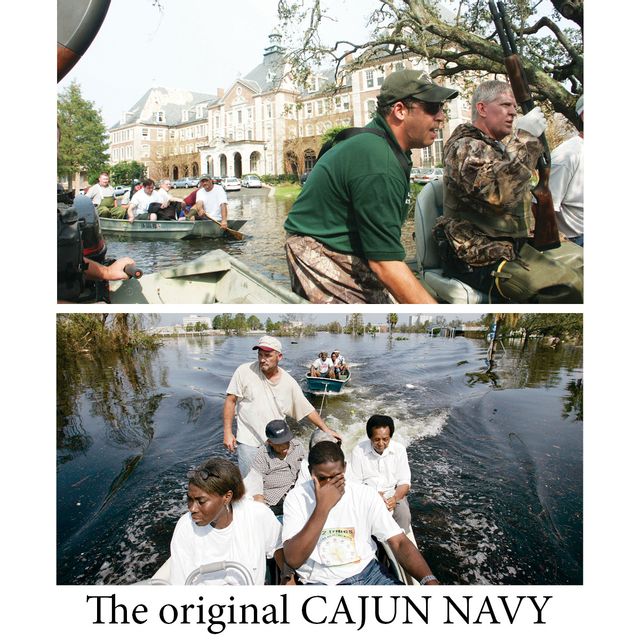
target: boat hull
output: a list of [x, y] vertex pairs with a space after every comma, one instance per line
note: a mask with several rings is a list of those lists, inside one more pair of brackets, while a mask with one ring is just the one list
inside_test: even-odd
[[[210, 220], [183, 221], [163, 220], [154, 221], [142, 220], [135, 220], [131, 223], [124, 219], [106, 218], [100, 217], [101, 231], [106, 235], [123, 238], [129, 240], [176, 240], [206, 238], [218, 238], [223, 236], [224, 232], [219, 225]], [[230, 219], [227, 224], [231, 229], [238, 230], [245, 224], [247, 220]]]
[[332, 379], [328, 378], [311, 376], [307, 374], [306, 378], [307, 384], [307, 388], [310, 392], [317, 393], [331, 392], [340, 393], [349, 381], [351, 376], [350, 371], [346, 377], [342, 375], [340, 379]]
[[239, 260], [219, 249], [207, 253], [192, 261], [151, 274], [145, 274], [139, 279], [132, 279], [110, 283], [110, 302], [116, 304], [292, 304], [303, 304], [308, 302], [282, 286], [272, 281], [250, 268]]

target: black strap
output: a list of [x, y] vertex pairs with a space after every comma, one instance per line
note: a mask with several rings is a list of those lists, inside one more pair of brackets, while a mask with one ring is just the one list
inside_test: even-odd
[[385, 139], [388, 143], [395, 155], [408, 180], [410, 176], [410, 165], [406, 156], [395, 144], [387, 132], [379, 129], [368, 127], [352, 127], [341, 130], [332, 140], [328, 140], [321, 148], [316, 161], [320, 159], [324, 154], [336, 144], [346, 139], [362, 133], [371, 133]]

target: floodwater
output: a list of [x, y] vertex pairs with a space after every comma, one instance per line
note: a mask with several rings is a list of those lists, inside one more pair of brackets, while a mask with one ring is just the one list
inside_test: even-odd
[[[414, 530], [419, 546], [439, 579], [445, 584], [582, 584], [583, 498], [582, 348], [564, 346], [554, 350], [532, 342], [523, 352], [518, 344], [506, 344], [492, 373], [486, 374], [486, 342], [479, 340], [408, 335], [399, 340], [384, 335], [356, 337], [322, 333], [310, 338], [284, 339], [284, 368], [302, 382], [307, 365], [318, 351], [339, 348], [352, 365], [352, 379], [342, 395], [309, 396], [328, 424], [343, 435], [347, 452], [364, 436], [365, 422], [372, 413], [390, 414], [396, 422], [396, 438], [406, 444], [413, 476], [410, 497]], [[149, 578], [168, 556], [172, 528], [185, 509], [186, 472], [211, 456], [227, 455], [222, 445], [222, 410], [226, 387], [237, 365], [254, 359], [255, 337], [206, 337], [168, 339], [158, 351], [105, 360], [67, 364], [58, 370], [57, 443], [57, 579], [59, 584], [128, 584]], [[304, 422], [293, 430], [306, 444], [313, 427]]]
[[[191, 260], [213, 249], [223, 249], [259, 272], [280, 284], [288, 285], [289, 278], [284, 249], [286, 236], [283, 225], [295, 198], [276, 198], [269, 195], [269, 188], [243, 189], [239, 192], [228, 192], [229, 217], [248, 221], [240, 230], [245, 236], [244, 241], [225, 238], [172, 241], [132, 241], [124, 242], [107, 236], [108, 256], [113, 258], [129, 255], [144, 272], [153, 272]], [[409, 221], [403, 228], [403, 242], [409, 256], [415, 255], [415, 244], [413, 240], [413, 221]]]

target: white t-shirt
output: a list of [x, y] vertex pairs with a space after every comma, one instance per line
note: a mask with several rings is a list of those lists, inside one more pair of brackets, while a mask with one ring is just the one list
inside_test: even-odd
[[326, 373], [330, 370], [328, 369], [333, 366], [333, 361], [329, 358], [325, 359], [317, 358], [313, 363], [313, 368], [317, 369], [321, 373]]
[[237, 397], [236, 408], [237, 429], [236, 440], [241, 443], [258, 447], [266, 440], [265, 427], [272, 419], [284, 419], [288, 415], [299, 421], [314, 411], [313, 405], [307, 400], [298, 383], [285, 371], [281, 368], [278, 381], [274, 383], [267, 379], [261, 371], [257, 362], [243, 364], [237, 368], [233, 375], [226, 392]]
[[114, 188], [110, 185], [103, 187], [97, 183], [90, 187], [86, 194], [92, 201], [95, 206], [99, 206], [103, 198], [108, 197], [115, 197], [114, 192]]
[[203, 202], [204, 208], [207, 214], [208, 214], [218, 221], [222, 221], [221, 205], [228, 202], [226, 193], [220, 185], [215, 184], [211, 190], [207, 192], [203, 187], [199, 189], [196, 195], [196, 202]]
[[[277, 549], [282, 547], [280, 523], [267, 506], [246, 497], [233, 504], [233, 519], [230, 525], [223, 529], [216, 529], [210, 525], [200, 526], [193, 523], [190, 513], [186, 513], [181, 517], [176, 525], [171, 542], [171, 561], [170, 584], [183, 585], [191, 572], [202, 565], [214, 562], [229, 561], [239, 562], [249, 570], [256, 585], [264, 585], [266, 565], [265, 557], [272, 557]], [[211, 574], [211, 578], [204, 579], [203, 584], [244, 584], [241, 572], [230, 568], [223, 574]]]
[[549, 186], [553, 199], [559, 230], [569, 238], [582, 235], [584, 231], [584, 179], [583, 156], [584, 141], [582, 137], [577, 136], [563, 142], [551, 152], [551, 165], [549, 181]]
[[[403, 533], [376, 492], [365, 485], [353, 483], [347, 480], [345, 484], [345, 492], [341, 499], [330, 511], [316, 546], [305, 563], [296, 570], [302, 581], [332, 585], [360, 573], [375, 556], [376, 548], [372, 535], [382, 541]], [[316, 502], [313, 481], [294, 486], [287, 496], [284, 503], [283, 542], [294, 537], [305, 526], [315, 507]]]
[[153, 202], [161, 202], [155, 190], [150, 196], [143, 189], [139, 189], [132, 197], [130, 203], [133, 207], [133, 216], [148, 212], [149, 205]]
[[411, 485], [411, 474], [406, 449], [402, 444], [392, 439], [382, 454], [378, 454], [374, 449], [370, 440], [366, 439], [358, 443], [352, 451], [350, 469], [353, 480], [371, 487], [378, 492], [388, 493], [400, 485]]

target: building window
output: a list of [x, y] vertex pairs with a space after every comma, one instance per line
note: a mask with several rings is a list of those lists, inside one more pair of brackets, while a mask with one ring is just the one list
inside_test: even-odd
[[368, 70], [365, 72], [366, 84], [367, 88], [373, 88], [374, 85], [373, 70]]
[[307, 117], [311, 117], [313, 114], [313, 106], [311, 102], [307, 103], [306, 108]]
[[324, 112], [324, 103], [323, 101], [319, 101], [317, 104], [317, 111], [318, 115], [322, 115]]
[[165, 134], [164, 130], [157, 130], [157, 139], [160, 140], [164, 140], [165, 136]]
[[272, 106], [270, 103], [266, 105], [266, 117], [269, 119], [273, 118], [272, 117]]
[[376, 101], [374, 100], [368, 100], [366, 103], [366, 116], [371, 117], [375, 114], [376, 110]]
[[153, 112], [153, 120], [158, 123], [161, 123], [165, 121], [165, 115], [163, 111]]
[[313, 168], [315, 164], [316, 160], [316, 156], [314, 151], [310, 149], [306, 149], [304, 153], [304, 172], [310, 172]]
[[147, 128], [142, 128], [141, 133], [141, 134], [143, 138], [148, 138], [149, 134], [149, 132]]
[[400, 71], [404, 69], [404, 64], [403, 62], [399, 62], [395, 64], [395, 71]]
[[243, 111], [239, 110], [237, 112], [237, 123], [240, 124], [242, 123], [242, 112]]
[[377, 77], [377, 85], [380, 86], [383, 84], [384, 79], [384, 75], [381, 75]]

